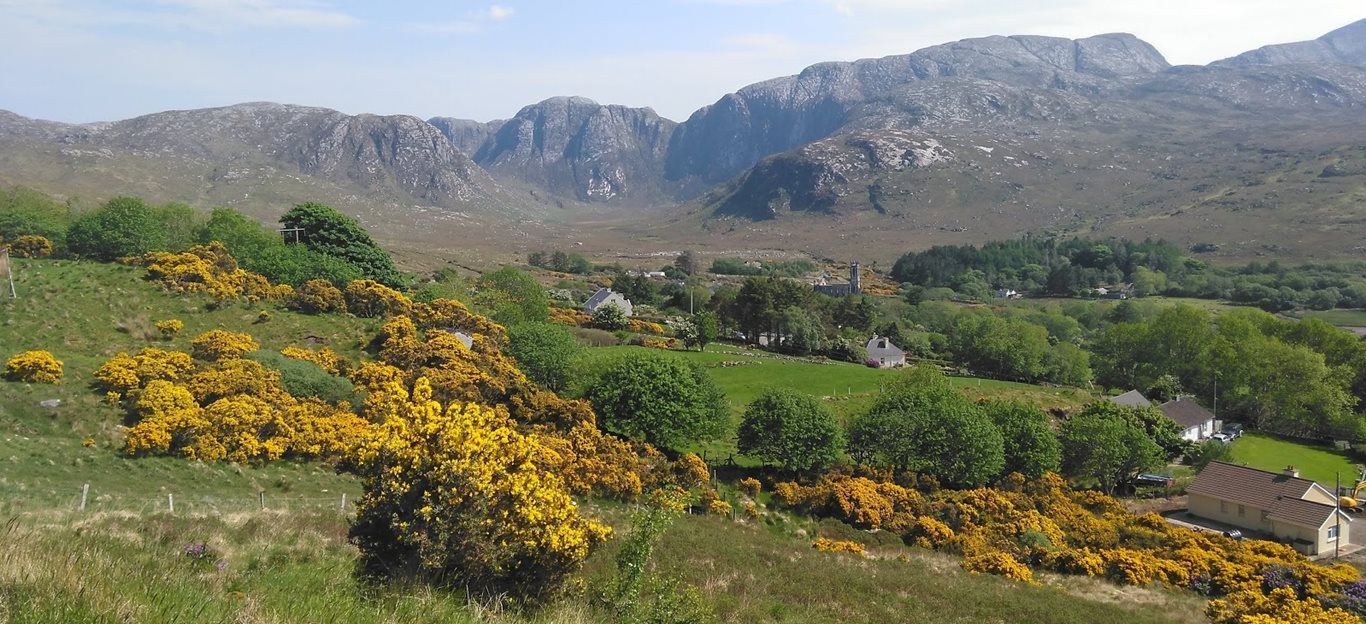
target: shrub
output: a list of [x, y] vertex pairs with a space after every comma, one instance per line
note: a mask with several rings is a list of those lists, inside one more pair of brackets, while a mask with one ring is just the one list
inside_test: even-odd
[[79, 216], [72, 224], [67, 233], [67, 245], [74, 254], [110, 261], [123, 257], [135, 256], [166, 248], [168, 237], [154, 210], [141, 199], [130, 197], [116, 197], [95, 210]]
[[591, 327], [607, 331], [614, 331], [625, 330], [629, 325], [629, 319], [622, 308], [614, 304], [599, 305], [594, 311], [590, 322]]
[[288, 393], [297, 398], [316, 397], [331, 403], [336, 403], [354, 398], [354, 389], [352, 383], [348, 380], [330, 373], [315, 362], [267, 351], [256, 351], [246, 357], [279, 372], [281, 383]]
[[751, 497], [757, 497], [761, 491], [762, 485], [760, 481], [752, 477], [747, 477], [740, 480], [738, 484], [742, 492]]
[[310, 279], [302, 284], [297, 290], [294, 298], [290, 303], [291, 307], [305, 312], [314, 313], [347, 312], [347, 307], [342, 291], [330, 282], [322, 279]]
[[168, 319], [155, 322], [155, 327], [160, 333], [163, 339], [167, 340], [171, 339], [183, 330], [184, 324], [181, 320], [175, 319]]
[[412, 314], [412, 303], [407, 297], [395, 290], [373, 280], [357, 280], [348, 284], [344, 292], [345, 302], [348, 310], [357, 316], [368, 318], [384, 318]]
[[260, 349], [258, 343], [248, 334], [216, 329], [204, 333], [194, 339], [191, 344], [193, 356], [197, 359], [209, 361], [215, 361], [240, 358], [246, 354]]
[[842, 430], [834, 414], [815, 398], [801, 391], [783, 388], [773, 388], [764, 392], [747, 406], [738, 434], [738, 449], [743, 453], [757, 457], [766, 462], [775, 462], [787, 470], [808, 471], [832, 465], [836, 461], [843, 443]]
[[506, 595], [523, 602], [548, 598], [610, 532], [610, 528], [582, 517], [560, 478], [542, 467], [545, 450], [536, 437], [519, 433], [503, 412], [474, 404], [442, 406], [433, 400], [431, 386], [425, 379], [417, 380], [411, 396], [396, 383], [381, 391], [388, 397], [381, 430], [365, 441], [356, 458], [365, 488], [348, 536], [361, 551], [360, 573], [379, 580], [414, 577], [448, 587], [465, 589], [484, 596]]
[[530, 379], [555, 392], [560, 392], [567, 386], [575, 360], [585, 352], [572, 332], [563, 326], [546, 322], [535, 322], [516, 325], [508, 330], [508, 352], [517, 362], [518, 366]]
[[1033, 583], [1033, 572], [1029, 567], [1021, 563], [1009, 554], [1001, 551], [990, 551], [966, 556], [961, 564], [963, 569], [972, 572], [993, 574], [1014, 580]]
[[724, 500], [717, 499], [710, 501], [707, 505], [707, 513], [712, 515], [723, 516], [729, 516], [732, 511], [732, 506]]
[[53, 243], [45, 237], [36, 235], [24, 235], [16, 238], [9, 246], [11, 252], [15, 257], [36, 258], [42, 258], [50, 256], [53, 251]]
[[819, 537], [813, 542], [812, 547], [817, 550], [823, 552], [847, 552], [860, 555], [866, 555], [866, 549], [863, 544], [856, 542], [844, 540], [836, 540], [824, 537]]
[[6, 365], [5, 377], [10, 380], [31, 383], [58, 384], [63, 376], [63, 363], [55, 358], [50, 352], [41, 350], [31, 350], [13, 356], [7, 360]]
[[642, 439], [657, 446], [676, 449], [692, 443], [713, 439], [722, 433], [729, 421], [729, 407], [722, 392], [702, 368], [667, 354], [629, 354], [613, 364], [588, 388], [587, 396], [607, 429], [626, 436]]

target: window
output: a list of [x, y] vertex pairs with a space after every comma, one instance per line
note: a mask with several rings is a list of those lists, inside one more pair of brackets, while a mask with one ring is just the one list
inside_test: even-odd
[[1338, 534], [1338, 526], [1333, 526], [1328, 528], [1328, 541], [1333, 541], [1337, 540]]
[[1243, 505], [1239, 505], [1238, 508], [1238, 516], [1241, 517], [1245, 516], [1245, 506]]
[[1228, 511], [1228, 505], [1226, 501], [1220, 501], [1220, 512], [1223, 513], [1227, 513]]
[[1270, 512], [1266, 510], [1263, 510], [1261, 514], [1261, 518], [1263, 522], [1265, 522], [1269, 520], [1269, 518]]

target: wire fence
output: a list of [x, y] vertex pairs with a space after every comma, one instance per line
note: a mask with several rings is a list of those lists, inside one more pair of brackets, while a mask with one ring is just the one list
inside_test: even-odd
[[194, 515], [216, 515], [260, 511], [291, 512], [317, 512], [334, 511], [343, 515], [354, 511], [355, 495], [348, 493], [329, 495], [316, 494], [292, 496], [282, 493], [259, 493], [253, 496], [233, 495], [228, 496], [164, 491], [153, 495], [139, 494], [101, 493], [87, 484], [68, 494], [48, 493], [10, 493], [0, 498], [0, 509], [7, 513], [62, 511], [93, 513], [102, 512], [119, 512], [145, 514], [164, 513]]

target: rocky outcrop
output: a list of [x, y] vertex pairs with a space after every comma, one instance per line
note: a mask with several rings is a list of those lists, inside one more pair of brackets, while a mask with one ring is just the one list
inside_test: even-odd
[[446, 117], [434, 117], [427, 121], [435, 127], [444, 135], [463, 153], [472, 157], [479, 149], [498, 129], [505, 122], [501, 120], [484, 122]]
[[487, 138], [474, 154], [475, 161], [496, 176], [534, 184], [551, 193], [593, 202], [626, 199], [653, 199], [659, 195], [663, 161], [669, 138], [677, 124], [657, 115], [653, 110], [601, 104], [586, 98], [558, 96], [524, 108]]
[[[880, 101], [914, 84], [948, 81], [987, 81], [1013, 88], [1040, 89], [1095, 94], [1117, 88], [1125, 80], [1149, 76], [1168, 67], [1167, 62], [1152, 46], [1128, 34], [1108, 34], [1079, 40], [1026, 36], [973, 39], [922, 49], [911, 54], [843, 63], [824, 63], [807, 68], [801, 74], [750, 85], [693, 114], [672, 136], [665, 175], [693, 192], [729, 178], [762, 158], [828, 136], [855, 120], [864, 125], [913, 125], [916, 119], [891, 119], [906, 110], [902, 107], [878, 107]], [[917, 101], [915, 109], [934, 111], [937, 101]], [[869, 113], [885, 112], [881, 120], [869, 121]]]
[[1216, 66], [1291, 65], [1339, 63], [1357, 65], [1366, 65], [1366, 18], [1310, 41], [1265, 46], [1212, 64]]

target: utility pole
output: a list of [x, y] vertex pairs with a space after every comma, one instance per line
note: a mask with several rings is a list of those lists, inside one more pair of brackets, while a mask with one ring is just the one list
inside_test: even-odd
[[17, 293], [14, 282], [11, 260], [8, 248], [0, 248], [0, 265], [3, 265], [6, 271], [12, 299], [17, 299]]
[[300, 242], [299, 233], [304, 231], [304, 228], [283, 228], [278, 230], [283, 236], [288, 233], [293, 233], [294, 237], [294, 244], [298, 244]]
[[1341, 504], [1342, 494], [1340, 476], [1340, 472], [1335, 472], [1335, 510], [1334, 517], [1335, 521], [1334, 558], [1337, 559], [1340, 553], [1341, 533]]

